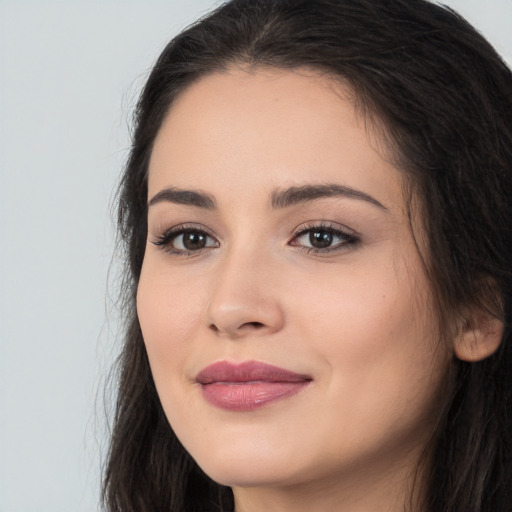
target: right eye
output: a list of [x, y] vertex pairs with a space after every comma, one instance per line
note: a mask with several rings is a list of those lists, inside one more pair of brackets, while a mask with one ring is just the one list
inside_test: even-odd
[[154, 245], [161, 247], [165, 250], [173, 254], [182, 255], [186, 255], [206, 249], [219, 246], [218, 242], [214, 239], [206, 232], [202, 230], [193, 228], [174, 228], [167, 231], [153, 241]]

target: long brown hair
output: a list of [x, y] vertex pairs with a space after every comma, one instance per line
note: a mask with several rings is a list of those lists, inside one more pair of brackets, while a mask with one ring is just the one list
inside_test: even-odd
[[494, 50], [476, 30], [454, 12], [424, 0], [232, 0], [170, 41], [156, 62], [136, 107], [132, 150], [120, 185], [118, 221], [127, 263], [124, 285], [125, 340], [118, 366], [119, 388], [110, 449], [105, 468], [103, 500], [107, 512], [166, 512], [234, 510], [231, 489], [218, 485], [206, 476], [177, 440], [164, 414], [154, 386], [135, 309], [135, 295], [142, 264], [147, 233], [146, 216], [148, 164], [155, 138], [176, 97], [195, 80], [234, 64], [275, 66], [289, 69], [306, 66], [329, 74], [350, 86], [367, 117], [381, 123], [395, 152], [397, 166], [403, 171], [420, 202], [429, 246], [423, 258], [438, 304], [440, 323], [445, 326], [464, 308], [479, 308], [504, 321], [505, 330], [499, 350], [486, 360], [472, 364], [453, 359], [453, 386], [446, 390], [446, 403], [436, 436], [427, 499], [429, 512], [503, 512], [512, 510], [511, 386], [512, 204], [512, 74]]

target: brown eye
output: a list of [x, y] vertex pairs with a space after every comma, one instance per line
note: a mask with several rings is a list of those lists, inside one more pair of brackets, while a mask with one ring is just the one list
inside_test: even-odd
[[185, 229], [170, 235], [166, 244], [168, 248], [178, 252], [190, 252], [199, 251], [203, 249], [216, 246], [217, 244], [213, 238], [204, 231], [193, 229]]
[[290, 243], [290, 245], [299, 247], [307, 251], [319, 254], [324, 253], [328, 253], [348, 248], [353, 247], [359, 243], [360, 239], [355, 233], [347, 231], [339, 225], [331, 226], [318, 225], [316, 226], [307, 227], [299, 232]]
[[194, 252], [198, 252], [204, 249], [214, 248], [219, 246], [218, 242], [206, 232], [198, 229], [186, 228], [178, 229], [180, 228], [170, 230], [156, 239], [153, 243], [170, 253], [178, 255], [183, 254], [185, 255]]
[[333, 233], [325, 230], [318, 230], [316, 231], [311, 231], [309, 234], [309, 242], [312, 247], [319, 249], [323, 249], [331, 246], [333, 242]]
[[208, 236], [204, 233], [196, 231], [189, 231], [182, 234], [176, 237], [174, 241], [174, 245], [176, 245], [181, 236], [181, 243], [186, 250], [192, 251], [199, 250], [206, 247], [207, 241]]

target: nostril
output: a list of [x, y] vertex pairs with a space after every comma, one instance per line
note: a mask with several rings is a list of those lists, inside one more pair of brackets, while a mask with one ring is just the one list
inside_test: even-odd
[[[246, 329], [257, 329], [257, 330], [261, 329], [265, 327], [265, 324], [261, 322], [253, 321], [255, 322], [246, 322], [242, 324], [237, 328], [234, 330], [238, 331], [242, 331]], [[209, 325], [209, 329], [216, 333], [220, 333], [221, 329], [216, 325], [213, 323]]]
[[246, 326], [255, 327], [253, 328], [259, 329], [265, 326], [264, 325], [264, 324], [260, 322], [248, 322], [244, 324], [240, 327]]

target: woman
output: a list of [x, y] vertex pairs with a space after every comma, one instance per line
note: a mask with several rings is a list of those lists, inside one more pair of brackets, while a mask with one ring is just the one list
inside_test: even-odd
[[138, 104], [132, 150], [120, 190], [119, 222], [128, 257], [126, 304], [127, 333], [121, 363], [118, 403], [104, 485], [104, 500], [108, 511], [328, 511], [492, 512], [511, 510], [510, 363], [512, 216], [512, 75], [490, 45], [456, 13], [422, 0], [233, 0], [178, 36], [165, 49], [153, 69]]

